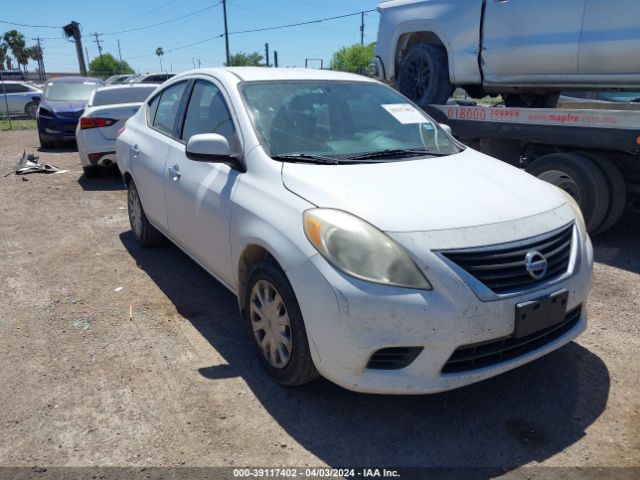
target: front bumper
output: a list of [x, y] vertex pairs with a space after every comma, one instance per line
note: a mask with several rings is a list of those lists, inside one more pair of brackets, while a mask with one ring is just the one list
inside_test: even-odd
[[75, 133], [78, 122], [78, 118], [42, 117], [44, 116], [38, 116], [37, 121], [38, 129], [40, 137], [48, 141], [55, 142], [59, 142], [75, 140], [76, 136]]
[[[576, 338], [586, 327], [586, 311], [584, 307], [590, 289], [593, 258], [589, 237], [580, 238], [581, 256], [573, 274], [559, 282], [521, 295], [484, 302], [435, 254], [428, 256], [429, 271], [427, 275], [434, 285], [434, 291], [421, 291], [374, 284], [358, 280], [338, 272], [317, 254], [298, 267], [287, 272], [302, 311], [315, 365], [323, 376], [347, 389], [369, 393], [406, 394], [433, 393], [457, 388], [492, 377], [543, 356]], [[463, 346], [509, 337], [515, 330], [515, 304], [545, 297], [561, 289], [569, 291], [567, 312], [582, 305], [581, 315], [571, 328], [533, 350], [487, 367], [452, 373], [442, 373], [443, 368], [454, 352]], [[371, 357], [377, 350], [394, 347], [423, 347], [421, 352], [407, 367], [396, 370], [381, 370], [366, 368]]]

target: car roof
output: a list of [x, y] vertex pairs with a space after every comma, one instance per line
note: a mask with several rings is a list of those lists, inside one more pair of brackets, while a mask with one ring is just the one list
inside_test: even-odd
[[47, 80], [47, 83], [73, 83], [94, 82], [99, 84], [103, 83], [101, 79], [93, 77], [69, 76], [67, 77], [59, 77]]
[[206, 68], [186, 71], [176, 76], [172, 80], [185, 76], [197, 74], [208, 74], [214, 76], [218, 76], [231, 73], [241, 81], [263, 81], [286, 80], [317, 80], [340, 81], [352, 81], [376, 83], [376, 81], [368, 77], [350, 73], [326, 70], [322, 70], [301, 68], [278, 68], [256, 67], [221, 67], [217, 68]]
[[160, 85], [159, 83], [132, 83], [130, 84], [122, 84], [108, 85], [102, 86], [96, 89], [96, 92], [100, 92], [104, 91], [124, 89], [139, 88], [154, 88]]

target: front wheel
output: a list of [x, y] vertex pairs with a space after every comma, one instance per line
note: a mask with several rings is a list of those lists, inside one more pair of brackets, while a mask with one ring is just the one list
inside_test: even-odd
[[30, 101], [32, 102], [27, 103], [24, 110], [26, 115], [28, 115], [30, 118], [35, 119], [38, 108], [38, 103], [36, 102]]
[[264, 261], [255, 266], [250, 272], [246, 286], [244, 312], [254, 347], [263, 366], [278, 383], [287, 386], [297, 386], [310, 382], [319, 376], [312, 359], [305, 327], [301, 312], [293, 290], [283, 272], [274, 261]]
[[141, 246], [153, 246], [162, 242], [163, 236], [149, 221], [143, 209], [135, 183], [131, 180], [128, 185], [128, 211], [131, 228], [134, 236]]

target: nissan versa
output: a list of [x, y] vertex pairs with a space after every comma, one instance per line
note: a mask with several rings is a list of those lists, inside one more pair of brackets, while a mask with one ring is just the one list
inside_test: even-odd
[[168, 237], [237, 296], [247, 332], [265, 369], [282, 385], [300, 385], [321, 375], [350, 390], [384, 393], [427, 393], [452, 389], [500, 374], [547, 354], [577, 337], [586, 327], [585, 303], [591, 286], [593, 254], [578, 205], [568, 194], [518, 169], [463, 146], [403, 96], [375, 80], [344, 73], [297, 69], [223, 68], [188, 71], [169, 80], [130, 118], [117, 141], [117, 161], [128, 189], [128, 208], [133, 235], [143, 245], [153, 245]]

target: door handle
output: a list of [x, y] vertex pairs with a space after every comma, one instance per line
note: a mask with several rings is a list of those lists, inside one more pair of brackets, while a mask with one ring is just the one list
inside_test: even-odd
[[137, 158], [140, 152], [139, 146], [136, 144], [134, 144], [131, 148], [133, 158]]
[[171, 175], [173, 180], [176, 181], [181, 177], [181, 173], [179, 170], [179, 166], [177, 165], [172, 166], [174, 167], [169, 167], [168, 170], [169, 174]]

